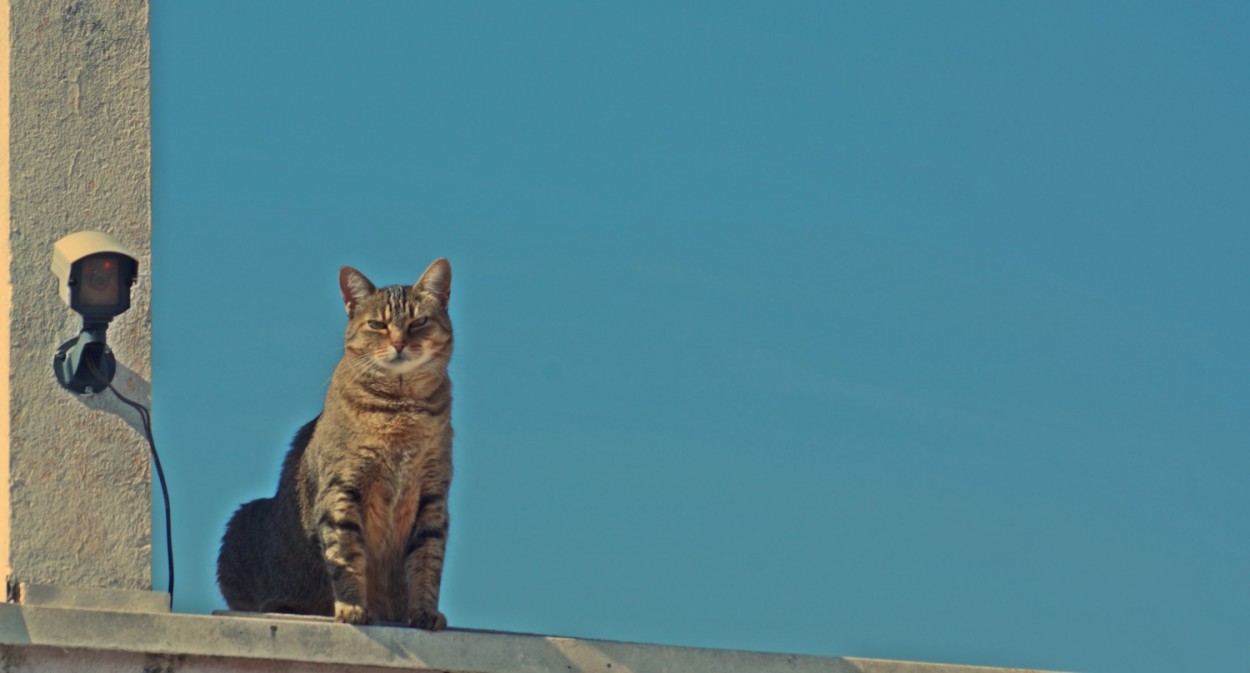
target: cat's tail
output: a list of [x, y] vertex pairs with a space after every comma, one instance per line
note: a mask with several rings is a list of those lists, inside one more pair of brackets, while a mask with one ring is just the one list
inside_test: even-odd
[[266, 560], [266, 536], [272, 534], [271, 514], [275, 508], [275, 498], [261, 498], [244, 504], [235, 512], [227, 525], [218, 558], [217, 577], [219, 588], [230, 609], [244, 611], [259, 611], [268, 593], [262, 582], [267, 575]]

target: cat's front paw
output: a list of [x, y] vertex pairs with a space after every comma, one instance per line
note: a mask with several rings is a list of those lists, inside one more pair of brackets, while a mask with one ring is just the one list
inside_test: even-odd
[[364, 606], [345, 603], [337, 601], [335, 603], [335, 614], [334, 618], [335, 622], [351, 624], [368, 624], [370, 620], [369, 616]]
[[447, 627], [447, 621], [444, 615], [435, 608], [421, 608], [410, 611], [407, 621], [410, 626], [421, 629], [432, 631], [439, 631]]

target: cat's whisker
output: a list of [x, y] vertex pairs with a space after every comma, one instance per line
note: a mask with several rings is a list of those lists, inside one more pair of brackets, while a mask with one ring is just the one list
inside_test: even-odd
[[374, 356], [367, 354], [357, 358], [344, 369], [349, 376], [348, 385], [355, 385], [362, 377], [373, 369]]
[[374, 355], [370, 353], [363, 353], [352, 356], [345, 355], [344, 359], [341, 361], [339, 369], [347, 376], [347, 383], [353, 385], [359, 381], [362, 376], [372, 368], [372, 363], [374, 359]]
[[358, 357], [350, 360], [344, 360], [340, 365], [341, 369], [349, 373], [354, 373], [359, 371], [368, 367], [368, 357]]
[[432, 356], [424, 363], [426, 367], [440, 367], [440, 368], [448, 366], [450, 361], [450, 356], [436, 354]]

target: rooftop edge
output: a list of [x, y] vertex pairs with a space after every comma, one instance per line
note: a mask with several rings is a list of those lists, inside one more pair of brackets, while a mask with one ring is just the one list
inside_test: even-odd
[[700, 672], [885, 673], [1020, 673], [1017, 669], [707, 649], [455, 629], [435, 633], [395, 626], [352, 626], [307, 619], [291, 619], [270, 615], [200, 615], [169, 613], [114, 612], [58, 607], [0, 604], [0, 645], [7, 653], [15, 648], [36, 652], [65, 650], [164, 657], [204, 657], [216, 662], [214, 670], [242, 670], [247, 662], [288, 662], [315, 670], [321, 666], [426, 671], [473, 671], [483, 673], [524, 673], [546, 671], [574, 671], [587, 673]]

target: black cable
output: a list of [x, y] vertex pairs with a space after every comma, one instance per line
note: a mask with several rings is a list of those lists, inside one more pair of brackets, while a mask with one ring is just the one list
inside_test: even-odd
[[165, 525], [165, 530], [167, 542], [168, 590], [172, 601], [174, 590], [174, 560], [172, 544], [172, 528], [170, 514], [170, 500], [164, 472], [155, 446], [152, 429], [150, 411], [142, 405], [129, 399], [123, 395], [109, 383], [108, 387], [119, 400], [133, 408], [140, 416], [153, 461], [158, 475], [164, 503]]
[[[138, 414], [141, 420], [152, 458], [156, 468], [163, 497], [167, 546], [168, 584], [168, 591], [172, 603], [174, 592], [174, 560], [172, 544], [172, 528], [170, 500], [164, 472], [155, 445], [149, 409], [121, 394], [111, 383], [111, 375], [107, 377], [102, 375], [93, 358], [85, 358], [84, 363], [97, 379], [105, 382], [106, 387], [122, 402], [133, 408]], [[106, 347], [105, 354], [111, 355]]]

